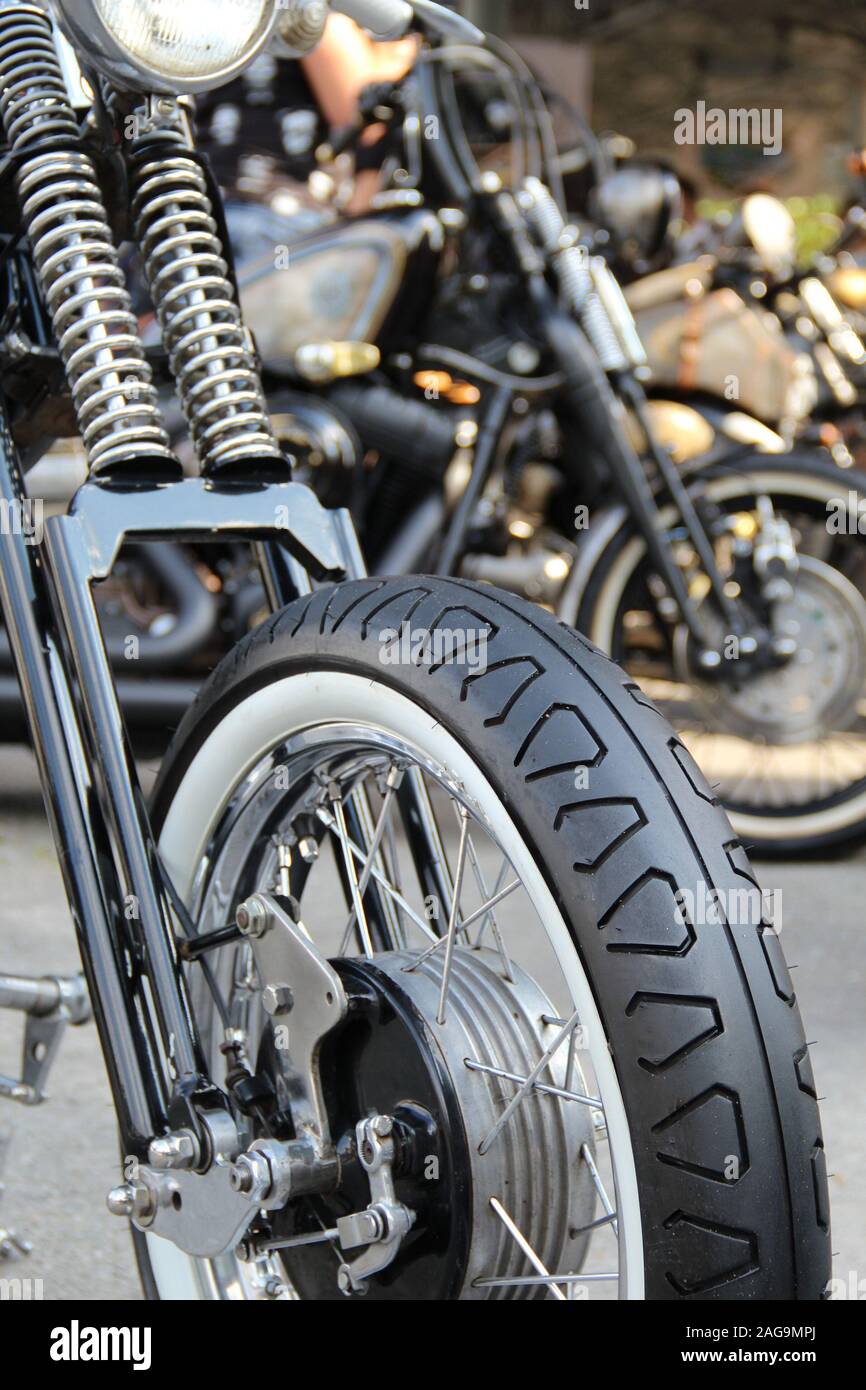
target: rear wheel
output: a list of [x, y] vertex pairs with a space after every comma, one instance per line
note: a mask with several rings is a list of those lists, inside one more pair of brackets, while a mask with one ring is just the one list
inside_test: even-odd
[[[681, 742], [609, 660], [539, 610], [489, 589], [449, 579], [361, 581], [317, 593], [271, 619], [219, 667], [175, 737], [156, 791], [155, 812], [163, 858], [200, 932], [217, 927], [251, 891], [270, 891], [291, 854], [291, 885], [306, 928], [358, 1003], [353, 1023], [328, 1040], [321, 1056], [332, 1134], [339, 1142], [371, 1112], [392, 1117], [403, 1146], [394, 1184], [415, 1222], [391, 1265], [367, 1281], [369, 1299], [819, 1298], [829, 1277], [827, 1196], [815, 1092], [796, 1005], [777, 937], [761, 921], [747, 859]], [[192, 1260], [158, 1238], [136, 1236], [145, 1288], [158, 1298], [338, 1298], [335, 1220], [366, 1204], [364, 1176], [349, 1163], [344, 1183], [328, 1197], [299, 1199], [270, 1217], [280, 1248], [251, 1259]], [[247, 945], [232, 945], [212, 957], [216, 992], [190, 966], [198, 1019], [216, 1081], [226, 1084], [226, 1024], [234, 1051], [279, 1090], [281, 1063]], [[731, 910], [711, 922], [700, 907], [709, 891]]]

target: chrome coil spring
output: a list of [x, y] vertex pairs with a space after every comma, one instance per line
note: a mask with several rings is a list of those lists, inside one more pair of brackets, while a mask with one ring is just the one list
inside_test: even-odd
[[151, 372], [145, 358], [94, 166], [82, 147], [75, 115], [69, 103], [48, 14], [34, 5], [16, 4], [0, 10], [0, 117], [17, 166], [16, 185], [35, 266], [66, 372], [80, 429], [91, 470], [103, 474], [121, 469], [136, 459], [156, 460], [177, 468], [159, 412]]
[[579, 320], [601, 364], [606, 371], [624, 370], [628, 362], [614, 327], [596, 290], [586, 248], [568, 242], [566, 220], [549, 189], [537, 178], [529, 178], [524, 183], [525, 205], [530, 224], [542, 248], [548, 256], [556, 271], [566, 303]]
[[202, 470], [209, 474], [255, 458], [284, 461], [273, 433], [253, 349], [228, 273], [204, 171], [170, 135], [161, 141], [144, 146], [132, 155], [132, 213], [150, 292]]

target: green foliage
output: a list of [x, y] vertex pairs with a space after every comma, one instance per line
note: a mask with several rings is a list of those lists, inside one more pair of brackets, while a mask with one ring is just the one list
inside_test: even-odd
[[[782, 200], [794, 219], [797, 230], [798, 259], [802, 268], [810, 265], [817, 254], [831, 245], [839, 234], [841, 210], [837, 199], [828, 193], [809, 197], [793, 196]], [[698, 210], [701, 217], [714, 218], [725, 213], [734, 213], [738, 200], [705, 198], [699, 201]]]

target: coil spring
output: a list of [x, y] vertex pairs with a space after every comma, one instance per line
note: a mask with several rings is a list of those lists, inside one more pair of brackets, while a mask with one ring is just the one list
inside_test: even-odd
[[203, 472], [211, 473], [254, 458], [285, 461], [273, 433], [254, 354], [230, 280], [204, 174], [172, 133], [165, 132], [155, 151], [153, 140], [132, 151], [132, 212], [150, 291], [182, 403]]
[[562, 245], [562, 238], [567, 229], [566, 221], [550, 190], [538, 179], [530, 178], [525, 181], [528, 217], [540, 243], [554, 265], [567, 303], [579, 319], [600, 363], [606, 371], [623, 370], [628, 364], [615, 330], [595, 289], [585, 249], [575, 245]]
[[150, 370], [144, 355], [93, 164], [81, 146], [76, 118], [68, 99], [49, 17], [35, 5], [19, 4], [0, 10], [0, 117], [17, 166], [16, 185], [38, 275], [68, 379], [85, 449], [92, 472], [107, 474], [142, 456], [177, 469], [158, 408]]

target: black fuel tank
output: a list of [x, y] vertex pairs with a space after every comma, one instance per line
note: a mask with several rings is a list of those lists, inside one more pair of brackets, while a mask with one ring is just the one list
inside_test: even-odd
[[296, 350], [304, 344], [329, 340], [366, 342], [385, 345], [404, 323], [414, 322], [433, 292], [436, 269], [445, 239], [439, 219], [426, 209], [402, 209], [319, 226], [312, 231], [260, 208], [233, 206], [227, 211], [246, 321], [254, 331], [265, 366], [275, 372], [290, 370]]

